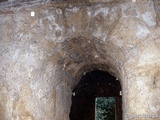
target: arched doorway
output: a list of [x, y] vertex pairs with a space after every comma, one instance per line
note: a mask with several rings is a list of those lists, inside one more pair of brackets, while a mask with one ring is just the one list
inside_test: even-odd
[[[98, 70], [96, 70], [89, 72], [83, 76], [79, 82], [75, 87], [72, 92], [72, 103], [70, 113], [70, 120], [96, 120], [95, 113], [96, 115], [96, 102], [97, 98], [104, 97], [106, 98], [111, 97], [115, 99], [115, 120], [122, 120], [122, 102], [120, 93], [121, 91], [121, 86], [119, 81], [114, 77], [107, 72], [102, 71]], [[113, 120], [113, 118], [111, 119]], [[108, 118], [107, 120], [109, 120]]]

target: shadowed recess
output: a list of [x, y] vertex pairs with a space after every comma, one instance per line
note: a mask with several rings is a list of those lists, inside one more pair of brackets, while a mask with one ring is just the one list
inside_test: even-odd
[[[111, 96], [121, 99], [121, 97], [119, 94], [121, 90], [121, 86], [119, 81], [114, 77], [107, 72], [102, 71], [98, 70], [93, 70], [95, 71], [89, 72], [84, 76], [83, 76], [79, 82], [75, 87], [73, 90], [72, 95], [72, 102], [70, 114], [70, 119], [73, 120], [95, 120], [95, 101], [96, 97], [107, 97]], [[117, 109], [121, 112], [116, 112], [121, 114], [117, 114], [118, 119], [116, 120], [122, 120], [122, 113], [121, 104], [118, 104], [119, 109]]]

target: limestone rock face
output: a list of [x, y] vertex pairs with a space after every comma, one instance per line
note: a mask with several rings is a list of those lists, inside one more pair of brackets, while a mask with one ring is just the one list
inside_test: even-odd
[[[98, 69], [109, 72], [120, 80], [122, 86], [123, 106], [123, 119], [127, 120], [134, 115], [160, 115], [160, 57], [160, 30], [157, 19], [158, 15], [155, 8], [154, 2], [151, 0], [141, 0], [133, 1], [129, 0], [117, 2], [116, 0], [89, 0], [89, 2], [68, 4], [67, 2], [57, 3], [56, 2], [43, 4], [39, 3], [23, 5], [12, 7], [0, 7], [0, 120], [69, 120], [69, 115], [71, 103], [71, 97], [73, 89], [80, 79], [86, 72]], [[31, 12], [35, 12], [35, 16], [31, 16]], [[148, 120], [152, 120], [154, 118], [148, 118]]]

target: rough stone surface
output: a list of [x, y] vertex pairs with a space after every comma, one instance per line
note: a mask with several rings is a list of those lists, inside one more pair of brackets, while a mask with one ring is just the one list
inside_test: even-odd
[[[11, 7], [0, 7], [0, 120], [69, 120], [69, 115], [71, 103], [71, 97], [73, 89], [83, 75], [88, 71], [99, 69], [109, 72], [120, 80], [122, 86], [123, 104], [123, 119], [128, 120], [130, 116], [126, 115], [160, 115], [160, 35], [160, 29], [158, 26], [158, 14], [155, 10], [155, 5], [153, 0], [137, 0], [135, 3], [130, 0], [126, 0], [125, 2], [98, 3], [98, 2], [83, 4], [76, 3], [72, 4], [64, 3], [59, 4], [59, 3], [36, 4]], [[35, 17], [31, 16], [31, 11], [35, 11]], [[143, 118], [137, 118], [137, 120], [141, 120]], [[148, 120], [152, 120], [154, 118], [148, 118]], [[160, 118], [155, 119], [159, 120]]]
[[159, 26], [160, 24], [160, 1], [158, 0], [154, 0], [154, 4], [155, 10], [157, 14], [157, 22]]

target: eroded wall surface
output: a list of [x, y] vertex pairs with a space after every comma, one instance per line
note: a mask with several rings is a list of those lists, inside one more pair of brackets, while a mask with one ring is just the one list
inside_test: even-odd
[[[105, 0], [100, 3], [93, 1], [81, 4], [77, 3], [69, 4], [65, 2], [60, 4], [58, 3], [37, 4], [9, 7], [1, 7], [0, 10], [0, 120], [69, 120], [69, 115], [71, 103], [72, 90], [82, 76], [88, 71], [95, 69], [105, 70], [109, 72], [120, 80], [122, 86], [123, 104], [123, 119], [127, 120], [131, 117], [137, 115], [160, 115], [160, 29], [158, 25], [157, 16], [155, 9], [155, 5], [152, 0], [137, 0], [135, 3], [129, 0], [118, 2], [105, 2]], [[31, 12], [35, 11], [35, 16], [31, 16]], [[148, 118], [148, 120], [152, 120], [154, 118]], [[140, 120], [143, 118], [137, 118]], [[160, 118], [155, 118], [159, 120]]]

